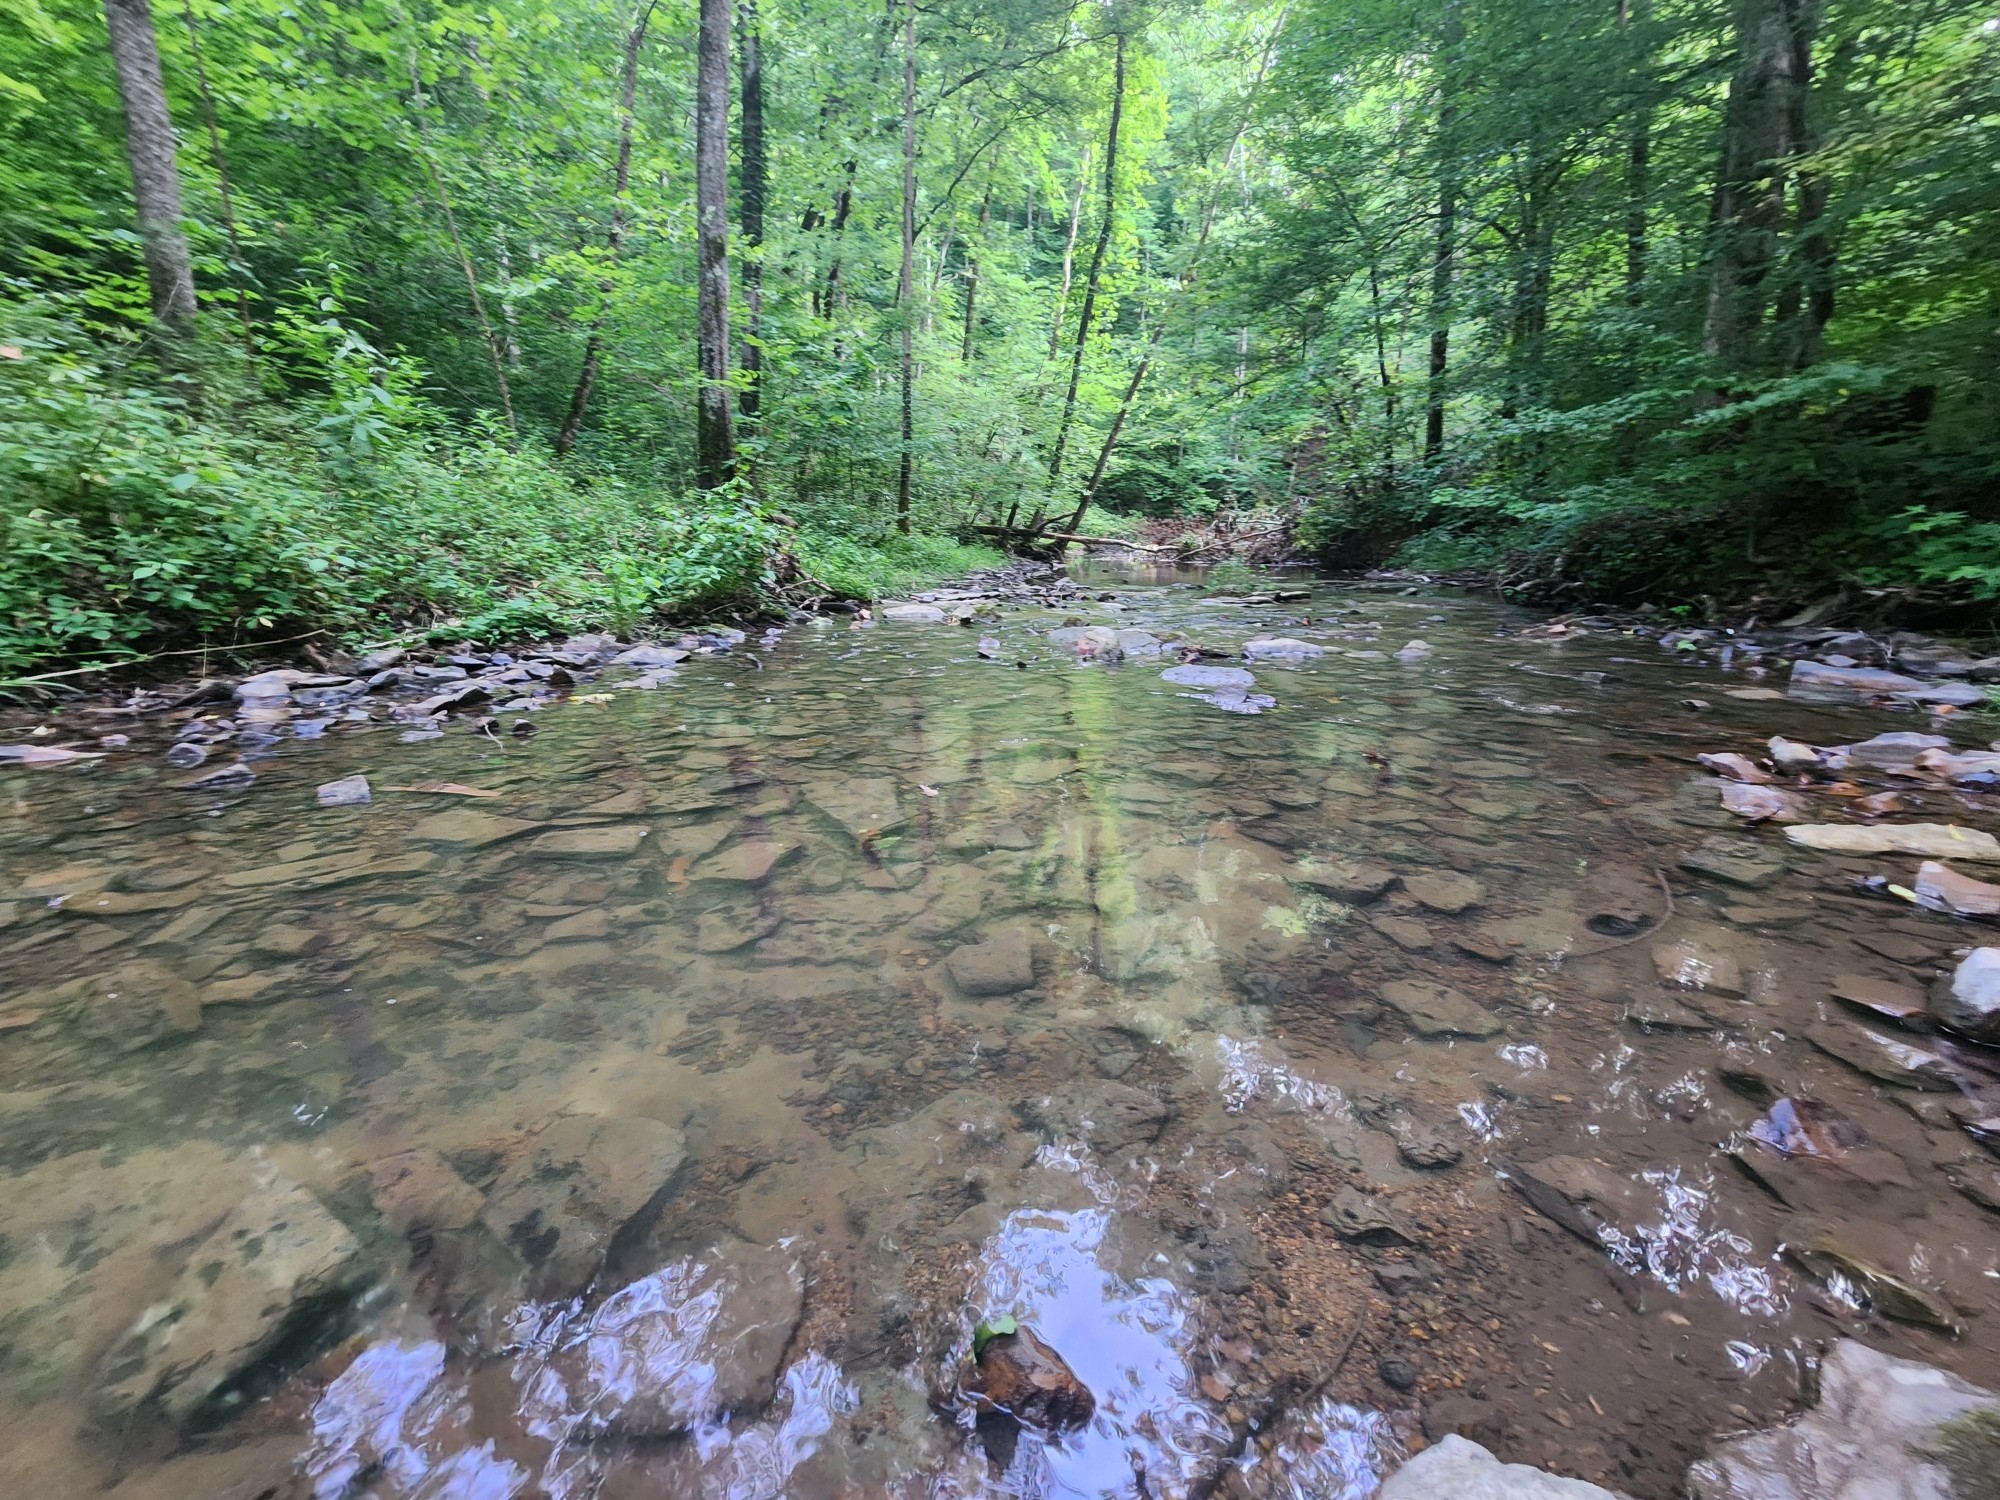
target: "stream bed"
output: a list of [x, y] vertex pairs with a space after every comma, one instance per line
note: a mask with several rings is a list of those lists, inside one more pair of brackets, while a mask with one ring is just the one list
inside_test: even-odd
[[[1877, 1026], [1852, 997], [1917, 996], [1982, 932], [1856, 880], [1911, 881], [1915, 858], [1811, 852], [1731, 815], [1696, 755], [1929, 729], [1981, 749], [1985, 739], [1918, 714], [1790, 702], [1752, 654], [1696, 659], [1618, 634], [1561, 635], [1488, 598], [1328, 581], [1282, 603], [1209, 599], [1194, 579], [1100, 574], [1066, 604], [980, 600], [972, 622], [824, 618], [670, 667], [630, 693], [612, 672], [532, 716], [539, 732], [417, 739], [379, 716], [277, 740], [250, 784], [188, 791], [152, 746], [94, 763], [0, 773], [0, 1488], [9, 1494], [412, 1500], [1229, 1495], [1364, 1500], [1407, 1453], [1456, 1430], [1510, 1458], [1664, 1500], [1713, 1438], [1796, 1410], [1818, 1350], [1843, 1333], [1992, 1386], [2000, 1379], [2000, 1179], [1965, 1120], [2000, 1118], [2000, 1066], [1978, 1048]], [[1094, 1394], [1090, 1422], [1058, 1437], [976, 1423], [953, 1389], [981, 1317], [1029, 1324]], [[2000, 804], [1978, 790], [1911, 789], [1900, 817], [2000, 830]], [[372, 801], [322, 807], [314, 788], [360, 774]], [[1243, 661], [1245, 642], [1275, 635], [1316, 649]]]

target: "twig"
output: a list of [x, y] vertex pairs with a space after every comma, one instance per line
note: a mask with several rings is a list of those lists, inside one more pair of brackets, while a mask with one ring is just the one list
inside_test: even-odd
[[317, 629], [297, 636], [235, 645], [213, 645], [141, 655], [110, 663], [90, 665], [22, 678], [0, 680], [0, 688], [35, 685], [74, 676], [113, 672], [124, 668], [169, 658], [213, 654], [238, 654], [244, 651], [297, 642], [329, 634], [325, 629]]
[[1185, 1500], [1211, 1500], [1226, 1474], [1246, 1450], [1253, 1432], [1268, 1429], [1287, 1410], [1297, 1410], [1309, 1406], [1321, 1396], [1338, 1376], [1365, 1331], [1367, 1320], [1365, 1310], [1357, 1316], [1354, 1327], [1333, 1363], [1294, 1399], [1282, 1389], [1274, 1390], [1257, 1412], [1238, 1427], [1231, 1443], [1188, 1487]]

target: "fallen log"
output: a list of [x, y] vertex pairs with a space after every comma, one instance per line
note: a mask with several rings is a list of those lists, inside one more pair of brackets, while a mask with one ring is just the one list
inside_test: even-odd
[[975, 523], [970, 529], [979, 534], [1014, 539], [1027, 544], [1055, 542], [1122, 547], [1131, 550], [1147, 552], [1163, 552], [1176, 550], [1172, 547], [1149, 545], [1115, 537], [1091, 536], [1073, 533], [1039, 532], [1018, 528]]

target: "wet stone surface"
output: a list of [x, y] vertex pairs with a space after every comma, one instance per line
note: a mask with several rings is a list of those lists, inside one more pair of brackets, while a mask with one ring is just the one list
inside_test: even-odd
[[[772, 637], [703, 629], [651, 645], [587, 636], [517, 659], [384, 654], [353, 674], [272, 671], [116, 725], [130, 747], [7, 757], [0, 841], [0, 1493], [344, 1497], [1301, 1496], [1364, 1500], [1412, 1454], [1429, 1459], [1391, 1494], [1552, 1493], [1534, 1470], [1645, 1500], [1669, 1500], [1705, 1453], [1732, 1475], [1783, 1452], [1731, 1439], [1793, 1416], [1836, 1339], [2000, 1389], [2000, 1076], [1988, 888], [2000, 807], [1979, 722], [1892, 683], [1804, 674], [1755, 649], [1685, 653], [1405, 585], [1336, 584], [1211, 599], [1190, 579], [1096, 575], [1031, 596], [940, 590], [881, 617], [796, 622]], [[962, 1382], [977, 1322], [1014, 1317], [1091, 1398], [999, 1437]]]

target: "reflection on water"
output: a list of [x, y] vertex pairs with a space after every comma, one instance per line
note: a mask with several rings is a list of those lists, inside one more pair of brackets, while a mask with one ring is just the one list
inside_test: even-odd
[[[1618, 940], [1659, 917], [1661, 871], [1704, 840], [1746, 841], [1690, 757], [1784, 732], [1822, 744], [1873, 732], [1878, 716], [1742, 699], [1691, 721], [1686, 660], [1632, 661], [1630, 644], [1513, 639], [1522, 618], [1487, 602], [1320, 584], [1309, 599], [1244, 605], [1163, 576], [1096, 576], [1062, 608], [971, 601], [977, 627], [820, 621], [684, 663], [674, 681], [625, 692], [612, 668], [522, 739], [449, 731], [411, 744], [385, 710], [268, 742], [253, 787], [187, 792], [151, 743], [97, 765], [0, 777], [0, 1471], [7, 1493], [371, 1497], [1296, 1496], [1365, 1498], [1404, 1451], [1470, 1410], [1506, 1454], [1662, 1497], [1672, 1486], [1659, 1403], [1691, 1434], [1783, 1408], [1793, 1344], [1821, 1334], [1841, 1288], [1806, 1284], [1774, 1252], [1796, 1222], [1831, 1222], [1847, 1255], [1950, 1300], [1972, 1323], [1961, 1343], [1911, 1350], [1992, 1381], [1993, 1238], [1966, 1197], [1950, 1101], [1886, 1090], [1806, 1041], [1836, 971], [1912, 983], [1957, 938], [1938, 918], [1873, 904], [1818, 867], [1750, 888], [1679, 877], [1670, 955]], [[1082, 1431], [991, 1447], [950, 1400], [975, 1321], [1026, 1321], [1094, 1390], [1097, 1415]], [[1511, 1165], [1561, 1157], [1592, 1191], [1589, 1235], [1526, 1206]], [[378, 789], [366, 807], [320, 807], [313, 787], [358, 772]], [[1127, 633], [1079, 657], [1076, 622]]]

